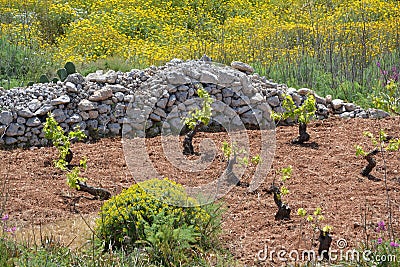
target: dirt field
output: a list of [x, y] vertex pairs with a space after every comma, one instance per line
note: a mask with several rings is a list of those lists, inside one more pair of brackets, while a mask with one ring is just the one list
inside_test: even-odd
[[[361, 176], [360, 171], [366, 164], [365, 159], [355, 157], [355, 145], [360, 144], [367, 148], [372, 149], [370, 142], [362, 133], [367, 130], [377, 133], [380, 127], [390, 135], [396, 138], [400, 137], [400, 117], [380, 120], [353, 119], [345, 120], [334, 118], [323, 121], [313, 121], [308, 128], [311, 138], [309, 145], [291, 145], [290, 140], [297, 136], [298, 127], [294, 126], [276, 128], [276, 150], [271, 169], [264, 182], [255, 192], [250, 192], [246, 186], [236, 186], [222, 199], [226, 204], [227, 209], [223, 219], [223, 242], [236, 258], [249, 266], [258, 265], [267, 265], [268, 261], [257, 259], [257, 254], [267, 246], [269, 251], [284, 249], [288, 251], [296, 249], [310, 249], [312, 244], [317, 245], [310, 226], [302, 223], [302, 219], [296, 214], [298, 208], [302, 207], [311, 212], [317, 207], [322, 207], [325, 218], [323, 224], [333, 225], [333, 238], [332, 249], [338, 248], [336, 242], [341, 239], [347, 240], [347, 248], [352, 248], [367, 238], [377, 238], [374, 230], [377, 222], [381, 220], [388, 221], [383, 162], [381, 157], [377, 156], [377, 166], [372, 173], [374, 178], [368, 179]], [[71, 231], [72, 224], [62, 223], [71, 220], [76, 220], [77, 216], [74, 209], [91, 218], [99, 211], [102, 202], [98, 200], [90, 200], [90, 195], [67, 188], [63, 172], [54, 168], [52, 162], [58, 156], [55, 148], [0, 150], [0, 179], [6, 183], [4, 193], [8, 196], [4, 212], [9, 214], [11, 222], [18, 226], [18, 231], [23, 232], [35, 225], [58, 225], [56, 235], [68, 234], [70, 239], [83, 233]], [[104, 139], [94, 143], [85, 144], [79, 143], [73, 145], [74, 157], [75, 161], [84, 156], [88, 157], [88, 168], [84, 175], [89, 185], [105, 187], [115, 195], [135, 182], [125, 160], [121, 139]], [[163, 153], [160, 136], [146, 140], [147, 150], [158, 171], [163, 175], [186, 185], [193, 185], [220, 176], [226, 165], [222, 152], [218, 150], [211, 166], [204, 171], [189, 173], [171, 165]], [[293, 176], [285, 184], [290, 192], [283, 200], [292, 207], [292, 220], [283, 222], [275, 221], [274, 216], [277, 210], [272, 197], [266, 193], [274, 178], [274, 172], [289, 165], [293, 166]], [[393, 224], [397, 238], [400, 232], [400, 152], [386, 153], [387, 175], [387, 185], [392, 202]], [[219, 148], [223, 140], [229, 140], [226, 133], [199, 133], [194, 139], [195, 147], [205, 138], [211, 138]], [[260, 132], [256, 130], [249, 130], [250, 149], [256, 154], [260, 138]], [[242, 182], [250, 182], [252, 173], [252, 167], [242, 177]], [[84, 196], [75, 207], [71, 203], [72, 199], [78, 196]], [[279, 263], [275, 257], [274, 262]]]

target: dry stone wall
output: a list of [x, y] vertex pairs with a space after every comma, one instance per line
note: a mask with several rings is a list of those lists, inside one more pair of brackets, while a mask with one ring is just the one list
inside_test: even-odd
[[[64, 82], [44, 84], [35, 84], [31, 87], [0, 90], [0, 145], [13, 146], [42, 146], [48, 143], [42, 130], [47, 114], [51, 112], [64, 130], [68, 131], [78, 126], [91, 138], [126, 135], [134, 136], [156, 135], [162, 133], [179, 134], [183, 126], [182, 119], [186, 117], [189, 111], [200, 107], [201, 102], [197, 95], [197, 89], [200, 85], [207, 90], [214, 99], [212, 121], [208, 128], [212, 130], [219, 130], [223, 128], [241, 126], [261, 128], [271, 127], [270, 111], [283, 112], [281, 101], [284, 93], [290, 94], [297, 105], [301, 105], [309, 93], [313, 93], [310, 89], [304, 88], [299, 89], [289, 88], [284, 84], [278, 84], [256, 74], [250, 66], [241, 62], [232, 62], [231, 67], [212, 62], [205, 58], [201, 60], [184, 61], [175, 59], [163, 66], [140, 70], [134, 69], [126, 73], [111, 71], [106, 72], [98, 71], [85, 77], [77, 73], [69, 75]], [[315, 95], [317, 103], [317, 117], [322, 120], [332, 114], [345, 118], [380, 118], [390, 115], [380, 110], [372, 109], [365, 110], [352, 103], [346, 103], [339, 99], [334, 99], [330, 96], [322, 97]], [[282, 123], [292, 123], [288, 121]]]

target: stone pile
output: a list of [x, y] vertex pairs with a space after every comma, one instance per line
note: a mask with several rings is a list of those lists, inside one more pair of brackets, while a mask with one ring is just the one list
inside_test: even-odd
[[[243, 127], [267, 128], [271, 126], [270, 111], [283, 112], [281, 102], [284, 93], [290, 94], [297, 105], [301, 105], [309, 93], [313, 93], [310, 89], [304, 88], [299, 89], [289, 88], [283, 84], [278, 84], [256, 74], [250, 66], [241, 62], [232, 62], [231, 67], [204, 60], [183, 61], [175, 59], [163, 66], [139, 70], [135, 69], [125, 73], [112, 71], [98, 71], [85, 77], [77, 73], [69, 75], [64, 82], [44, 84], [35, 84], [31, 87], [0, 90], [0, 144], [24, 146], [39, 146], [46, 145], [48, 141], [44, 138], [43, 125], [50, 111], [66, 132], [78, 126], [92, 137], [127, 135], [132, 136], [156, 135], [162, 132], [179, 134], [183, 126], [182, 121], [190, 111], [200, 107], [201, 102], [197, 95], [197, 88], [202, 87], [214, 98], [212, 122], [208, 128], [212, 129]], [[326, 118], [332, 113], [344, 118], [378, 118], [389, 116], [385, 112], [373, 109], [365, 110], [354, 104], [335, 99], [330, 96], [322, 97], [316, 95], [317, 107], [316, 115], [320, 119]]]

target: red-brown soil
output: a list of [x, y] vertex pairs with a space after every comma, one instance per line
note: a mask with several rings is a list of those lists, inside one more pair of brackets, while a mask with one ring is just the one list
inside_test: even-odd
[[[256, 259], [257, 253], [266, 246], [270, 250], [310, 249], [311, 244], [317, 245], [313, 238], [311, 227], [306, 224], [301, 225], [303, 220], [296, 213], [301, 206], [311, 213], [316, 207], [322, 207], [325, 218], [323, 224], [333, 225], [333, 249], [337, 248], [336, 240], [345, 239], [349, 248], [355, 247], [369, 235], [369, 238], [376, 238], [375, 228], [378, 221], [383, 220], [388, 224], [388, 213], [385, 186], [383, 160], [378, 154], [377, 158], [378, 165], [371, 174], [377, 179], [368, 179], [360, 175], [361, 169], [366, 165], [366, 161], [355, 156], [355, 145], [360, 144], [369, 149], [373, 148], [368, 139], [362, 133], [367, 130], [377, 134], [380, 127], [393, 137], [400, 137], [400, 117], [380, 120], [357, 119], [345, 120], [334, 118], [323, 121], [313, 121], [308, 128], [312, 143], [304, 146], [290, 144], [290, 140], [297, 136], [298, 126], [278, 127], [276, 131], [276, 150], [272, 169], [261, 186], [253, 193], [243, 186], [234, 187], [223, 199], [227, 207], [223, 217], [223, 232], [221, 238], [234, 257], [248, 266], [267, 266], [270, 262]], [[68, 188], [63, 172], [54, 168], [52, 161], [58, 156], [55, 148], [47, 148], [0, 150], [0, 173], [1, 181], [6, 181], [3, 196], [8, 196], [4, 213], [10, 214], [10, 221], [17, 225], [20, 231], [39, 223], [46, 225], [75, 218], [74, 207], [70, 204], [73, 197], [82, 196], [75, 208], [82, 214], [97, 214], [103, 201], [87, 199], [91, 196]], [[78, 143], [73, 145], [74, 162], [85, 155], [88, 159], [88, 169], [84, 174], [90, 185], [103, 187], [116, 194], [136, 182], [126, 164], [120, 139], [104, 139], [90, 144]], [[160, 137], [147, 139], [146, 145], [151, 159], [156, 165], [157, 170], [167, 177], [187, 185], [202, 183], [220, 175], [226, 165], [221, 150], [217, 153], [212, 165], [203, 172], [188, 173], [172, 166], [163, 155]], [[284, 222], [275, 221], [274, 216], [277, 210], [272, 197], [266, 192], [273, 180], [275, 171], [289, 165], [293, 166], [293, 176], [285, 183], [290, 192], [283, 200], [292, 207], [292, 220]], [[398, 239], [400, 232], [400, 152], [385, 153], [387, 168], [387, 185], [392, 203], [393, 228]], [[228, 138], [226, 133], [200, 133], [194, 137], [195, 148], [203, 138], [212, 138], [218, 148]], [[256, 130], [248, 130], [253, 155], [257, 153], [260, 132]], [[244, 174], [243, 180], [249, 182], [251, 178], [251, 169]], [[275, 255], [275, 264], [280, 264]], [[65, 229], [66, 234], [73, 229]]]

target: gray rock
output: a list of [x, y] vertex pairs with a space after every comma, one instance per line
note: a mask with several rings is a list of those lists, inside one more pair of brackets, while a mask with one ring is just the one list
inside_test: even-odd
[[32, 112], [36, 112], [37, 110], [38, 109], [39, 109], [42, 104], [43, 103], [38, 100], [38, 99], [34, 99], [32, 100], [28, 103], [28, 107]]
[[73, 114], [73, 115], [69, 117], [66, 121], [66, 123], [70, 124], [74, 124], [79, 123], [83, 120], [82, 119], [81, 115], [77, 114]]
[[317, 104], [327, 105], [326, 104], [326, 98], [320, 96], [316, 94], [314, 94], [315, 99]]
[[[80, 112], [79, 114], [82, 120], [86, 120], [85, 121], [89, 119], [89, 113], [84, 111]], [[75, 114], [69, 115], [71, 116], [71, 118], [75, 116]], [[68, 118], [67, 121], [69, 121]]]
[[223, 96], [224, 98], [228, 97], [232, 97], [234, 94], [234, 93], [231, 89], [227, 88], [223, 88], [222, 91]]
[[378, 119], [389, 117], [391, 115], [388, 112], [378, 109], [369, 108], [367, 111], [367, 113], [369, 116], [369, 118]]
[[247, 112], [252, 109], [248, 106], [242, 106], [237, 109], [237, 114], [241, 115], [242, 114]]
[[346, 103], [344, 104], [346, 111], [348, 111], [350, 112], [356, 110], [357, 106], [353, 103]]
[[26, 123], [26, 119], [22, 117], [18, 117], [16, 121], [18, 125], [19, 124], [24, 125]]
[[163, 118], [166, 118], [167, 116], [164, 110], [160, 108], [156, 108], [153, 112], [155, 114]]
[[187, 100], [188, 92], [177, 92], [176, 95], [178, 101], [181, 102], [185, 102]]
[[4, 134], [7, 128], [7, 126], [5, 125], [1, 125], [0, 128], [0, 140], [1, 138]]
[[344, 112], [340, 114], [339, 117], [342, 118], [348, 119], [350, 118], [354, 118], [355, 115], [354, 112]]
[[98, 127], [98, 121], [96, 120], [88, 120], [87, 123], [87, 128], [90, 129], [97, 129]]
[[117, 119], [119, 117], [123, 117], [125, 115], [125, 111], [126, 107], [124, 104], [118, 103], [115, 107], [114, 111], [114, 115]]
[[91, 110], [88, 112], [89, 116], [90, 119], [94, 119], [98, 118], [99, 114], [100, 113], [96, 110]]
[[85, 82], [85, 78], [80, 74], [78, 73], [74, 73], [69, 75], [68, 76], [64, 82], [65, 84], [69, 82], [73, 83], [75, 85], [80, 85], [84, 83]]
[[278, 96], [274, 95], [276, 96], [269, 97], [267, 100], [267, 103], [272, 107], [276, 107], [280, 105], [280, 101]]
[[321, 115], [322, 116], [327, 117], [329, 112], [328, 108], [325, 105], [321, 104], [317, 104], [317, 109], [316, 111], [317, 115]]
[[34, 113], [29, 110], [31, 109], [25, 108], [21, 108], [23, 109], [18, 108], [17, 111], [18, 116], [24, 117], [25, 118], [29, 118], [34, 116], [35, 115]]
[[125, 95], [124, 94], [120, 92], [115, 92], [117, 93], [114, 93], [115, 98], [119, 101], [117, 102], [122, 102], [124, 99]]
[[231, 67], [240, 71], [244, 72], [248, 74], [252, 74], [254, 71], [253, 67], [245, 63], [238, 61], [234, 61], [232, 62], [231, 63]]
[[73, 93], [77, 93], [78, 91], [78, 90], [75, 84], [71, 82], [65, 82], [65, 85], [67, 92]]
[[98, 106], [98, 110], [100, 114], [109, 113], [111, 111], [111, 107], [110, 105], [102, 104]]
[[344, 101], [343, 103], [343, 100], [339, 99], [335, 99], [331, 101], [331, 102], [333, 109], [338, 110], [336, 109], [340, 109], [343, 105]]
[[107, 89], [111, 89], [113, 93], [121, 92], [124, 93], [130, 91], [127, 88], [120, 84], [111, 84], [113, 85], [108, 85], [104, 87]]
[[98, 105], [96, 102], [93, 102], [86, 99], [84, 99], [80, 101], [78, 105], [78, 109], [81, 111], [87, 111], [96, 109]]
[[333, 99], [331, 95], [327, 95], [325, 98], [326, 102], [326, 104], [330, 104], [331, 103]]
[[255, 95], [250, 98], [250, 103], [253, 104], [257, 104], [264, 101], [264, 97], [259, 93], [256, 93]]
[[314, 93], [311, 89], [307, 88], [301, 88], [297, 90], [297, 93], [302, 96], [305, 96], [311, 93], [313, 94]]
[[114, 135], [119, 135], [121, 128], [120, 124], [118, 123], [112, 123], [108, 124], [108, 129], [109, 129], [111, 134]]
[[149, 117], [150, 119], [154, 121], [159, 122], [161, 121], [161, 117], [160, 116], [155, 114], [156, 113], [151, 113]]
[[9, 125], [13, 120], [13, 116], [12, 112], [8, 111], [1, 111], [0, 114], [0, 124], [7, 125]]
[[29, 118], [26, 123], [26, 126], [31, 127], [35, 127], [41, 125], [41, 122], [38, 117], [31, 117], [33, 118]]
[[158, 100], [157, 105], [156, 103], [157, 107], [158, 107], [162, 109], [166, 108], [167, 104], [169, 100], [168, 98], [160, 98], [162, 99]]
[[134, 101], [134, 95], [125, 95], [123, 101], [125, 102], [129, 102], [129, 103]]
[[55, 120], [59, 123], [60, 123], [64, 122], [67, 118], [67, 117], [63, 109], [56, 109], [52, 111], [52, 113], [54, 117]]
[[167, 107], [171, 107], [175, 104], [176, 100], [177, 100], [175, 95], [173, 94], [172, 96], [171, 94], [168, 100]]
[[113, 91], [109, 88], [106, 87], [99, 90], [96, 90], [89, 98], [90, 101], [92, 101], [96, 102], [105, 100], [113, 96]]
[[17, 143], [19, 141], [15, 138], [11, 137], [6, 137], [5, 140], [5, 144], [8, 145], [12, 145]]
[[217, 84], [218, 82], [218, 77], [214, 74], [208, 71], [203, 71], [201, 74], [200, 81], [201, 83], [212, 84]]
[[22, 124], [15, 123], [11, 123], [7, 129], [6, 134], [6, 136], [11, 136], [9, 137], [16, 136], [20, 136], [24, 135], [25, 131], [25, 126]]
[[56, 105], [66, 104], [70, 103], [70, 97], [67, 95], [63, 95], [55, 99], [51, 100], [51, 105], [55, 106]]
[[47, 104], [45, 104], [37, 110], [34, 114], [37, 116], [42, 116], [53, 110], [55, 107], [53, 105]]
[[178, 85], [191, 83], [191, 79], [185, 75], [181, 73], [177, 72], [169, 72], [166, 77], [167, 80], [169, 84], [174, 85]]

